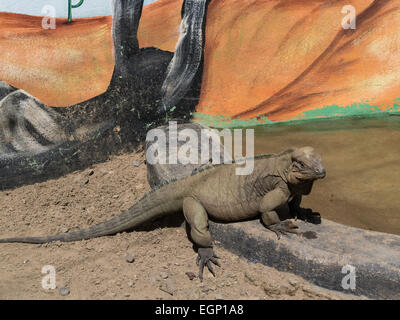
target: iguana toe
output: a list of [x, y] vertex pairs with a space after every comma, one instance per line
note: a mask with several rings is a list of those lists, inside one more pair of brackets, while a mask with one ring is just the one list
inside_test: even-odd
[[196, 263], [199, 267], [199, 278], [202, 282], [203, 278], [203, 274], [204, 266], [208, 266], [207, 267], [211, 273], [215, 276], [215, 272], [212, 266], [211, 262], [216, 265], [220, 267], [220, 264], [217, 259], [219, 258], [214, 252], [212, 248], [199, 248], [198, 251], [198, 256], [196, 260]]
[[298, 211], [297, 214], [296, 218], [297, 218], [306, 222], [308, 222], [314, 224], [320, 224], [321, 222], [321, 217], [320, 213], [312, 211], [311, 209], [306, 209], [300, 208], [302, 209]]
[[292, 221], [288, 220], [284, 221], [277, 223], [269, 226], [266, 228], [272, 231], [277, 235], [278, 239], [278, 241], [281, 237], [281, 235], [285, 235], [288, 233], [293, 233], [299, 235], [302, 233], [295, 229], [298, 229], [298, 226], [293, 223]]

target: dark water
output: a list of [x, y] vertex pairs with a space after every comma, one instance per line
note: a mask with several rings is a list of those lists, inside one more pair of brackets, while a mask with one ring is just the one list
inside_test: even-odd
[[255, 154], [280, 152], [289, 147], [311, 146], [321, 154], [327, 173], [326, 178], [315, 183], [312, 193], [303, 199], [303, 207], [308, 207], [321, 213], [322, 217], [341, 223], [361, 228], [400, 235], [400, 116], [388, 116], [384, 118], [359, 118], [313, 121], [289, 125], [261, 126], [254, 127], [255, 131]]

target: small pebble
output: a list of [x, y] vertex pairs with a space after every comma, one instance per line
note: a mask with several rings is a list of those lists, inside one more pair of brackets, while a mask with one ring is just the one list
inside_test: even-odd
[[211, 290], [209, 287], [205, 286], [204, 285], [201, 289], [202, 292], [207, 293]]
[[61, 296], [65, 296], [69, 295], [70, 291], [68, 288], [64, 287], [62, 288], [61, 289], [60, 287], [59, 292]]
[[160, 276], [162, 279], [167, 279], [168, 278], [168, 274], [166, 272], [162, 272], [161, 271]]
[[70, 230], [68, 228], [64, 227], [65, 228], [61, 228], [60, 231], [62, 233], [66, 233]]
[[134, 167], [139, 167], [141, 163], [139, 162], [141, 161], [133, 161], [132, 164]]
[[126, 262], [131, 263], [132, 263], [136, 260], [135, 259], [132, 254], [128, 253], [126, 256]]
[[297, 281], [293, 279], [289, 279], [289, 281], [288, 281], [290, 285], [291, 285], [296, 288], [300, 285], [299, 284], [298, 281]]
[[151, 281], [155, 282], [160, 280], [160, 277], [156, 276], [151, 276], [150, 280], [151, 278]]
[[221, 294], [215, 294], [215, 299], [218, 300], [224, 300], [224, 296]]
[[192, 280], [197, 277], [196, 276], [193, 272], [192, 272], [187, 272], [185, 273], [191, 281]]
[[240, 296], [247, 296], [247, 292], [243, 290], [240, 290]]
[[88, 176], [92, 176], [94, 174], [94, 170], [90, 170], [88, 174]]
[[31, 260], [27, 259], [22, 262], [25, 264], [26, 264]]

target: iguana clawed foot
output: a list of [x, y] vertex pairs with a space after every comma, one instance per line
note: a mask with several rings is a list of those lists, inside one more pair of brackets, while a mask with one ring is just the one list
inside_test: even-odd
[[298, 226], [293, 223], [293, 222], [289, 220], [285, 220], [278, 223], [267, 226], [267, 230], [268, 229], [272, 231], [277, 235], [279, 241], [281, 235], [285, 235], [288, 233], [293, 233], [299, 235], [302, 233], [296, 229], [298, 229]]
[[215, 278], [215, 273], [213, 268], [211, 262], [220, 267], [220, 263], [218, 261], [219, 256], [215, 254], [212, 248], [199, 248], [198, 251], [198, 256], [196, 260], [196, 263], [199, 267], [199, 277], [202, 282], [203, 278], [203, 274], [204, 266], [206, 266], [213, 275]]
[[307, 239], [316, 239], [317, 235], [314, 231], [310, 231], [302, 232], [298, 230], [298, 226], [291, 221], [289, 220], [279, 222], [279, 223], [268, 226], [267, 229], [274, 231], [278, 238], [278, 241], [281, 237], [281, 235], [285, 235], [288, 233], [292, 233], [303, 237]]
[[299, 209], [296, 213], [296, 214], [295, 218], [298, 219], [314, 224], [320, 224], [321, 222], [321, 217], [320, 213], [316, 212], [315, 212], [310, 209], [299, 208]]

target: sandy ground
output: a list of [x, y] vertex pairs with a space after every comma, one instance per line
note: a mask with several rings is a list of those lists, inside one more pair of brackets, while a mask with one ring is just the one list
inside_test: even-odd
[[[198, 274], [195, 262], [196, 254], [187, 236], [182, 217], [169, 217], [151, 223], [135, 231], [118, 235], [71, 243], [53, 243], [42, 245], [20, 244], [1, 244], [0, 257], [0, 299], [345, 299], [353, 297], [319, 288], [292, 274], [279, 272], [263, 265], [251, 263], [216, 245], [216, 251], [221, 257], [222, 268], [216, 268], [215, 279], [207, 270], [203, 283], [196, 277], [191, 281], [186, 273]], [[0, 237], [23, 235], [44, 235], [83, 228], [105, 220], [127, 208], [142, 196], [150, 188], [146, 179], [146, 167], [143, 153], [134, 153], [113, 157], [109, 161], [83, 171], [73, 173], [59, 179], [0, 192]], [[42, 288], [42, 268], [47, 265], [55, 266], [56, 274], [56, 290], [46, 290]], [[69, 293], [63, 297], [59, 291], [63, 288], [68, 288]]]

